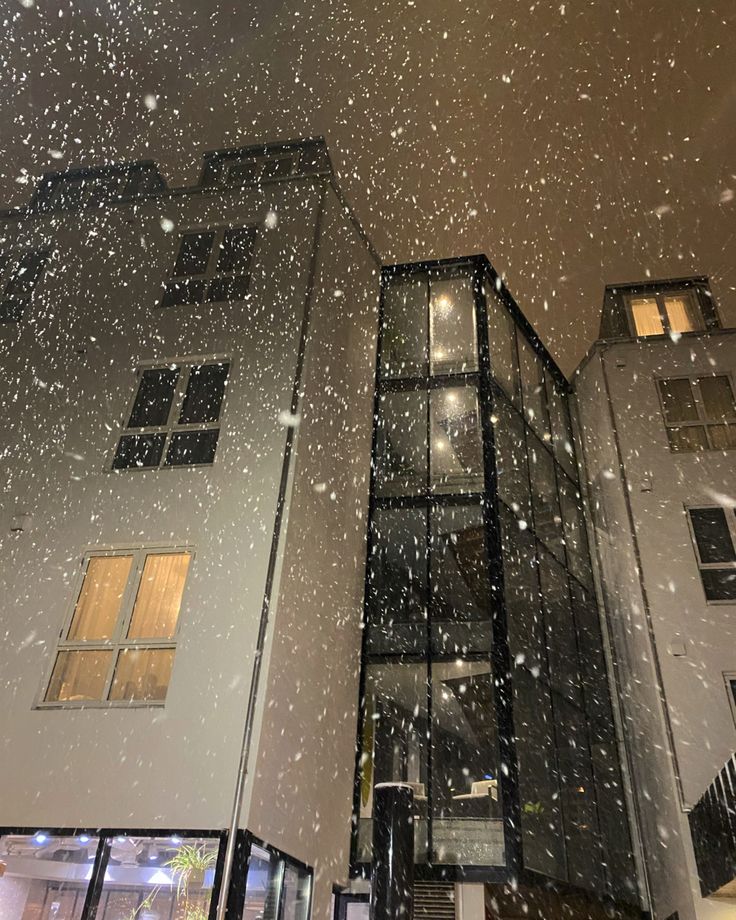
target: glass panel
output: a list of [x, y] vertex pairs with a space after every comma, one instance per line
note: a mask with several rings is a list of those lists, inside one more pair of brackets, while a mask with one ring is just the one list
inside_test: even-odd
[[383, 328], [381, 352], [381, 376], [386, 377], [412, 377], [426, 375], [428, 362], [427, 346], [428, 340], [428, 290], [426, 278], [390, 283], [383, 289]]
[[690, 515], [701, 562], [705, 564], [714, 563], [736, 561], [736, 557], [724, 509], [720, 508], [689, 509]]
[[52, 837], [40, 831], [33, 835], [9, 835], [0, 837], [0, 860], [6, 868], [0, 879], [0, 916], [5, 920], [80, 920], [99, 840], [86, 834], [64, 837]]
[[233, 228], [225, 231], [218, 258], [217, 269], [220, 273], [247, 273], [250, 267], [256, 236], [256, 230], [252, 227], [244, 227], [242, 228]]
[[284, 869], [282, 896], [282, 907], [280, 920], [309, 920], [311, 877], [309, 873], [286, 863]]
[[254, 844], [251, 848], [246, 879], [245, 898], [242, 920], [279, 920], [279, 902], [284, 866], [281, 860], [265, 849]]
[[431, 390], [430, 397], [431, 486], [436, 492], [458, 493], [483, 490], [484, 483], [477, 392], [476, 387], [454, 387]]
[[76, 641], [108, 639], [112, 637], [119, 614], [122, 598], [130, 573], [132, 562], [132, 555], [122, 556], [94, 556], [88, 559], [84, 579], [67, 638]]
[[129, 648], [122, 650], [119, 654], [109, 698], [113, 701], [161, 701], [165, 700], [173, 666], [174, 649], [149, 649]]
[[524, 416], [539, 436], [546, 440], [551, 439], [549, 420], [547, 410], [543, 368], [541, 361], [531, 346], [522, 336], [518, 336], [524, 411]]
[[185, 234], [181, 239], [180, 247], [173, 272], [173, 276], [187, 276], [205, 274], [215, 236], [214, 230], [202, 233]]
[[158, 554], [147, 554], [128, 632], [128, 638], [136, 639], [141, 638], [173, 638], [176, 629], [184, 587], [191, 558], [190, 553]]
[[535, 533], [559, 558], [563, 558], [563, 539], [562, 520], [559, 506], [554, 462], [548, 450], [533, 436], [529, 436], [529, 456], [531, 475]]
[[165, 432], [151, 435], [131, 435], [120, 437], [113, 462], [113, 469], [147, 468], [156, 466], [160, 463], [166, 438]]
[[701, 576], [707, 600], [715, 600], [732, 601], [736, 600], [736, 569], [731, 568], [729, 569], [701, 569]]
[[477, 370], [477, 357], [474, 296], [472, 282], [468, 277], [447, 280], [432, 281], [430, 285], [430, 352], [431, 374], [435, 375], [466, 372]]
[[729, 378], [724, 375], [700, 378], [698, 382], [700, 390], [700, 395], [704, 406], [705, 418], [709, 420], [732, 419], [735, 415], [733, 394]]
[[69, 701], [102, 700], [112, 658], [112, 652], [108, 650], [85, 650], [75, 651], [59, 651], [45, 699], [47, 701]]
[[244, 300], [248, 294], [250, 283], [250, 275], [229, 275], [213, 279], [209, 286], [207, 298], [209, 302], [224, 302]]
[[377, 458], [376, 487], [378, 495], [410, 495], [425, 490], [427, 486], [427, 393], [415, 391], [383, 393], [379, 401], [379, 416], [377, 428]]
[[563, 394], [553, 380], [551, 374], [546, 374], [547, 395], [551, 426], [553, 450], [557, 460], [573, 478], [577, 479], [577, 473], [575, 461], [572, 430], [567, 396]]
[[185, 278], [167, 282], [164, 287], [164, 292], [161, 303], [162, 307], [197, 304], [201, 303], [205, 293], [206, 283], [204, 279], [194, 278]]
[[367, 597], [368, 629], [368, 651], [376, 653], [421, 652], [426, 649], [428, 586], [426, 542], [427, 538], [427, 510], [422, 509], [380, 509], [375, 512], [372, 521], [372, 549], [369, 565]]
[[176, 385], [180, 372], [178, 368], [156, 368], [143, 371], [138, 390], [128, 424], [128, 428], [140, 428], [166, 425]]
[[105, 875], [96, 920], [202, 920], [206, 920], [209, 911], [219, 843], [216, 839], [198, 838], [117, 836], [112, 839], [110, 859]]
[[518, 519], [518, 526], [522, 528], [531, 527], [531, 501], [525, 427], [521, 416], [503, 399], [496, 397], [492, 421], [494, 428], [495, 454], [499, 496], [506, 506], [511, 509]]
[[565, 855], [560, 808], [559, 777], [556, 756], [555, 727], [545, 653], [546, 639], [541, 611], [534, 538], [529, 531], [520, 531], [516, 519], [501, 505], [501, 522], [503, 538], [504, 582], [510, 652], [513, 664], [514, 720], [519, 768], [519, 783], [524, 861], [528, 868], [558, 878], [565, 878]]
[[292, 157], [282, 157], [277, 159], [270, 159], [265, 162], [263, 166], [263, 179], [280, 178], [290, 175], [293, 169], [294, 161]]
[[676, 296], [665, 296], [664, 302], [671, 332], [680, 333], [694, 331], [704, 328], [700, 312], [689, 294], [684, 293]]
[[31, 251], [23, 254], [22, 258], [11, 276], [5, 289], [5, 297], [12, 299], [23, 299], [31, 296], [42, 273], [47, 259], [47, 253], [39, 251]]
[[702, 426], [689, 426], [684, 428], [668, 428], [667, 431], [670, 446], [673, 451], [700, 451], [709, 449], [706, 437], [705, 430]]
[[218, 420], [223, 399], [229, 368], [229, 363], [197, 366], [191, 368], [186, 391], [179, 419], [179, 424], [187, 424], [213, 422]]
[[586, 531], [581, 496], [575, 484], [562, 475], [558, 479], [560, 487], [560, 498], [562, 510], [565, 544], [570, 571], [581, 581], [585, 584], [589, 584], [592, 580], [592, 572]]
[[491, 673], [489, 663], [455, 661], [432, 664], [432, 805], [434, 860], [442, 864], [466, 864], [499, 865], [504, 864], [504, 844], [501, 806], [499, 794], [499, 755]]
[[487, 303], [488, 327], [488, 336], [491, 368], [491, 372], [494, 378], [514, 404], [520, 405], [520, 384], [516, 345], [516, 337], [515, 322], [506, 308], [499, 303], [492, 289], [486, 288], [485, 294]]
[[686, 379], [671, 378], [657, 381], [661, 396], [666, 420], [670, 422], [698, 421], [698, 413], [690, 381]]
[[656, 298], [632, 298], [630, 302], [635, 328], [635, 334], [638, 336], [645, 336], [660, 335], [664, 334], [664, 329], [659, 310], [659, 306]]
[[708, 426], [708, 432], [713, 449], [718, 450], [729, 450], [736, 449], [736, 425], [716, 425], [712, 426]]
[[461, 653], [491, 651], [490, 586], [482, 508], [478, 506], [451, 506], [431, 510], [430, 560], [432, 646], [435, 653], [456, 656]]
[[415, 810], [415, 861], [426, 860], [427, 806], [428, 780], [426, 746], [428, 726], [427, 664], [390, 663], [368, 664], [365, 670], [364, 716], [360, 766], [360, 786], [361, 790], [358, 853], [359, 861], [370, 861], [374, 785], [384, 782], [407, 782], [413, 786]]
[[165, 462], [165, 466], [193, 465], [198, 464], [211, 464], [214, 460], [219, 434], [219, 429], [209, 429], [201, 431], [174, 432], [170, 440]]

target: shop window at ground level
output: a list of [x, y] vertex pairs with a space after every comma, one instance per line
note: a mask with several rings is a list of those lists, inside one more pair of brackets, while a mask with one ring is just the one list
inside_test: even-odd
[[242, 916], [242, 920], [308, 920], [310, 911], [311, 889], [311, 874], [309, 870], [254, 842], [251, 846], [245, 884], [245, 896]]

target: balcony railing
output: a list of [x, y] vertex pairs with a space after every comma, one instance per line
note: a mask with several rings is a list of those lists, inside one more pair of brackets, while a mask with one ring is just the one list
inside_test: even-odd
[[736, 897], [736, 754], [734, 754], [707, 788], [689, 816], [689, 821], [694, 847], [699, 878], [703, 897]]

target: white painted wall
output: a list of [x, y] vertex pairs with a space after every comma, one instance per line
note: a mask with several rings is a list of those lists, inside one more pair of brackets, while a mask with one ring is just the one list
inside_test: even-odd
[[[718, 503], [718, 495], [736, 496], [736, 470], [733, 453], [670, 453], [655, 383], [655, 376], [736, 371], [736, 331], [718, 334], [685, 336], [677, 343], [668, 340], [599, 344], [577, 377], [576, 385], [607, 611], [618, 664], [618, 679], [624, 706], [625, 731], [633, 757], [634, 779], [656, 919], [678, 910], [681, 919], [721, 914], [725, 908], [700, 899], [686, 814], [736, 747], [736, 731], [722, 672], [736, 670], [736, 605], [708, 605], [704, 596], [684, 506]], [[671, 655], [672, 642], [683, 641], [688, 653], [682, 658]], [[624, 497], [628, 494], [633, 522], [632, 531]], [[615, 447], [616, 435], [621, 449], [622, 473]], [[736, 910], [726, 907], [727, 916], [736, 918]]]

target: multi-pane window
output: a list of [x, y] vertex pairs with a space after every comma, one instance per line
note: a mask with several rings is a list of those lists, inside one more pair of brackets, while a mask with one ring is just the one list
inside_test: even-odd
[[711, 507], [689, 508], [689, 513], [701, 577], [706, 597], [710, 601], [736, 603], [736, 517], [732, 508]]
[[224, 361], [198, 364], [174, 364], [140, 369], [138, 388], [123, 432], [119, 439], [113, 462], [113, 469], [132, 469], [209, 464], [214, 460], [220, 429], [219, 419], [230, 365]]
[[629, 297], [628, 302], [635, 336], [645, 337], [669, 334], [678, 334], [705, 329], [703, 318], [698, 304], [692, 292], [687, 290], [664, 293], [654, 293]]
[[722, 374], [690, 378], [682, 377], [657, 380], [670, 446], [673, 451], [727, 450], [736, 448], [736, 405], [732, 383], [729, 375]]
[[250, 226], [218, 228], [188, 232], [181, 235], [171, 280], [166, 283], [161, 305], [165, 307], [178, 305], [243, 300], [248, 294], [251, 267], [257, 238], [257, 227]]
[[257, 157], [251, 157], [231, 163], [227, 171], [227, 185], [238, 185], [259, 184], [266, 181], [288, 177], [293, 173], [296, 162], [296, 158], [292, 153], [279, 156]]
[[16, 322], [20, 320], [36, 288], [44, 270], [49, 254], [46, 250], [29, 250], [14, 256], [0, 254], [0, 290], [2, 294], [0, 298], [0, 322]]
[[161, 702], [165, 699], [173, 665], [179, 616], [184, 588], [192, 556], [190, 551], [177, 549], [132, 549], [106, 553], [90, 553], [83, 560], [83, 568], [74, 606], [63, 627], [51, 676], [44, 698], [46, 703], [70, 703], [90, 701], [117, 703], [134, 701]]

